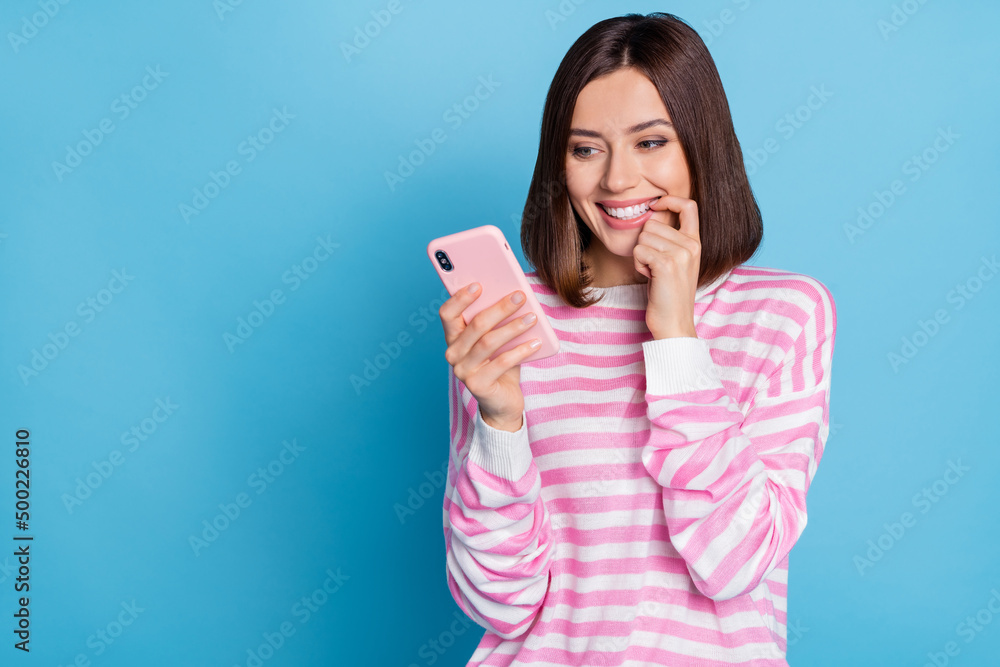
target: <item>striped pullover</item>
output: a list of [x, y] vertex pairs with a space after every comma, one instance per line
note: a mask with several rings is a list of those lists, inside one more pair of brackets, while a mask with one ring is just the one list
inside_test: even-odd
[[522, 365], [520, 382], [525, 401], [522, 426], [517, 433], [495, 429], [484, 422], [475, 398], [449, 368], [450, 457], [443, 507], [447, 584], [460, 609], [486, 631], [467, 665], [786, 666], [788, 554], [806, 526], [806, 496], [829, 434], [829, 397], [836, 319], [834, 299], [823, 283], [806, 275], [742, 264], [697, 290], [694, 311], [696, 336], [654, 340], [645, 323], [648, 284], [592, 288], [603, 300], [584, 309], [570, 307], [533, 272], [525, 275], [561, 342], [559, 354]]

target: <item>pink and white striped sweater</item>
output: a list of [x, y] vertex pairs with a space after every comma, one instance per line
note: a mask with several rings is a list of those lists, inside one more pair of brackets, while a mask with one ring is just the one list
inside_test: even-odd
[[447, 583], [459, 607], [486, 631], [468, 665], [785, 666], [788, 555], [806, 525], [806, 494], [820, 461], [829, 430], [829, 396], [836, 321], [835, 303], [825, 285], [810, 276], [743, 264], [696, 291], [694, 318], [698, 336], [653, 340], [645, 322], [647, 284], [593, 288], [604, 300], [586, 309], [571, 308], [532, 271], [527, 279], [562, 343], [558, 355], [521, 365], [521, 385], [525, 400], [524, 422], [518, 433], [493, 429], [483, 421], [475, 398], [449, 368], [450, 462], [443, 504]]

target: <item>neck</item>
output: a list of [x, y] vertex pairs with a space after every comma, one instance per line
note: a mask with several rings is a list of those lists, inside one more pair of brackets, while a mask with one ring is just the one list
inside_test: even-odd
[[622, 285], [643, 284], [648, 282], [648, 278], [635, 270], [633, 257], [621, 257], [610, 252], [595, 236], [590, 245], [583, 253], [584, 262], [593, 279], [590, 286], [600, 288], [613, 287]]

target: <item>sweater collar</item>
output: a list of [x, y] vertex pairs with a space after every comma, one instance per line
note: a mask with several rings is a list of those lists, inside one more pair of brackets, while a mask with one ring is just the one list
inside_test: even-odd
[[[593, 294], [602, 298], [596, 305], [601, 306], [640, 309], [645, 309], [648, 303], [648, 283], [627, 284], [608, 287], [590, 287], [585, 289], [585, 294]], [[696, 289], [695, 302], [705, 302], [711, 299], [712, 295], [731, 275], [734, 270], [730, 269], [711, 282]]]

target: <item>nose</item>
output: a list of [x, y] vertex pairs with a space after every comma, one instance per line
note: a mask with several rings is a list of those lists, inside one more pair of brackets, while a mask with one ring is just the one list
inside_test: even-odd
[[638, 180], [638, 165], [634, 158], [626, 151], [611, 151], [607, 163], [607, 167], [601, 185], [608, 192], [624, 192], [636, 185]]

